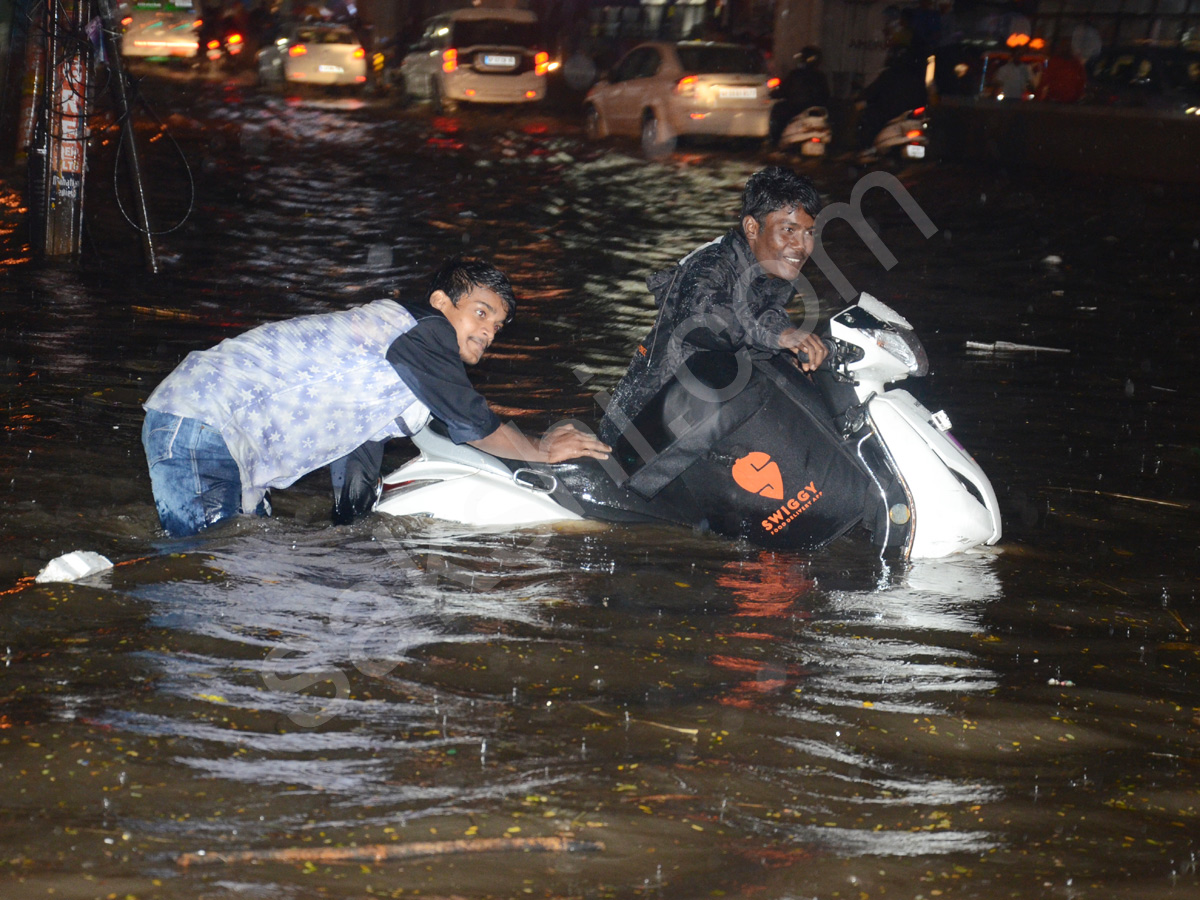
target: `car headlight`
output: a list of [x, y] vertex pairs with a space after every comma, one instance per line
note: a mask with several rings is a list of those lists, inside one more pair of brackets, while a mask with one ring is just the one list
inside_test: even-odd
[[910, 374], [919, 377], [928, 374], [928, 360], [922, 344], [914, 332], [905, 330], [889, 330], [875, 329], [870, 333], [880, 347], [905, 364]]

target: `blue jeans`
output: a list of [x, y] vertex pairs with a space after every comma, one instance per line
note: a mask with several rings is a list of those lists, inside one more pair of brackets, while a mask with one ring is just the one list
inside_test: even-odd
[[[238, 468], [218, 430], [202, 422], [148, 409], [142, 432], [142, 440], [148, 462], [152, 489], [160, 521], [169, 535], [179, 537], [194, 535], [226, 519], [241, 513], [241, 484]], [[265, 516], [269, 511], [265, 501], [254, 512]]]

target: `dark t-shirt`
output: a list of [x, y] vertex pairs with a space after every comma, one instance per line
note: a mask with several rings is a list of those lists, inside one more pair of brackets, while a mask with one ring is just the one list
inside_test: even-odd
[[460, 356], [456, 331], [448, 319], [439, 311], [430, 306], [409, 306], [404, 307], [417, 321], [413, 328], [396, 339], [387, 350], [387, 359], [405, 383], [434, 416], [446, 424], [451, 438], [457, 443], [482, 439], [501, 426], [501, 421], [471, 384]]

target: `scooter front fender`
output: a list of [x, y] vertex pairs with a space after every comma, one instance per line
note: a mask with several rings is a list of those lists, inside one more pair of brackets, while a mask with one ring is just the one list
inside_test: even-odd
[[951, 435], [932, 424], [933, 414], [906, 391], [896, 389], [873, 397], [867, 406], [871, 425], [893, 460], [909, 495], [912, 524], [909, 557], [914, 558], [941, 557], [982, 545], [997, 543], [1002, 533], [999, 505], [993, 487], [980, 466]]

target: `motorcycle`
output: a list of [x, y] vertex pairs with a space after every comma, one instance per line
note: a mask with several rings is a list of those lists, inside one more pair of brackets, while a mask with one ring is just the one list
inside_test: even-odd
[[926, 157], [929, 144], [928, 131], [929, 124], [926, 107], [922, 106], [902, 113], [888, 121], [874, 139], [872, 150], [875, 156], [881, 158], [893, 153], [906, 160], [920, 160]]
[[778, 144], [780, 148], [786, 150], [798, 148], [801, 156], [824, 156], [832, 137], [832, 130], [829, 123], [828, 109], [821, 106], [813, 106], [806, 109], [790, 120], [780, 136]]
[[254, 64], [255, 51], [243, 30], [238, 28], [231, 20], [221, 20], [204, 36], [202, 48], [205, 58], [209, 64], [229, 71], [233, 71]]
[[697, 352], [636, 418], [605, 461], [586, 459], [548, 465], [498, 459], [467, 445], [454, 445], [436, 419], [412, 437], [421, 454], [385, 478], [375, 512], [391, 515], [429, 517], [485, 528], [510, 528], [581, 519], [618, 523], [669, 523], [743, 539], [767, 548], [814, 550], [861, 526], [882, 555], [904, 559], [935, 558], [998, 542], [1002, 530], [997, 498], [985, 472], [952, 436], [945, 412], [931, 412], [906, 391], [885, 385], [928, 373], [925, 351], [908, 321], [883, 303], [864, 293], [856, 303], [831, 318], [828, 362], [811, 379], [785, 358], [752, 360], [746, 353]]

